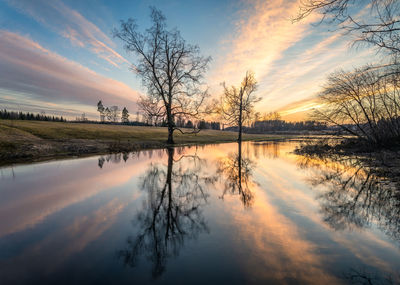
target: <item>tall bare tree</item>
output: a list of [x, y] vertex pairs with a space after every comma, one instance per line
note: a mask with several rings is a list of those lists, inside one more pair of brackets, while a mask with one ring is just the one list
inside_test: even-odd
[[114, 30], [114, 36], [120, 39], [124, 42], [126, 51], [134, 53], [137, 57], [137, 62], [132, 68], [135, 73], [142, 79], [143, 84], [147, 89], [147, 97], [140, 100], [140, 104], [147, 113], [149, 109], [156, 117], [165, 116], [168, 129], [168, 143], [174, 143], [173, 136], [174, 131], [178, 129], [175, 125], [174, 120], [175, 116], [194, 117], [200, 115], [207, 92], [203, 87], [202, 79], [211, 58], [201, 56], [199, 46], [187, 44], [177, 29], [167, 30], [166, 20], [163, 14], [157, 8], [151, 7], [151, 18], [152, 26], [141, 33], [134, 19], [130, 19], [121, 22], [120, 30]]
[[252, 115], [254, 114], [254, 104], [261, 99], [254, 94], [257, 88], [257, 82], [253, 72], [247, 71], [245, 76], [241, 83], [240, 87], [233, 86], [229, 87], [223, 82], [224, 93], [221, 98], [221, 101], [219, 105], [218, 111], [223, 118], [228, 124], [233, 125], [238, 127], [238, 141], [240, 142], [242, 139], [242, 129], [243, 125], [246, 120], [250, 120]]

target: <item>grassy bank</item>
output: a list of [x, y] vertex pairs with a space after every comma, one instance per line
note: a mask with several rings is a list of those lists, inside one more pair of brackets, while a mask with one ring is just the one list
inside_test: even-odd
[[[24, 161], [43, 160], [55, 157], [76, 156], [100, 153], [133, 151], [148, 148], [158, 148], [167, 146], [165, 142], [167, 137], [167, 128], [151, 127], [73, 123], [50, 122], [38, 121], [0, 120], [0, 156], [1, 164]], [[238, 133], [212, 130], [204, 130], [197, 134], [191, 134], [185, 135], [175, 132], [175, 141], [177, 145], [217, 143], [235, 141]], [[282, 136], [274, 135], [267, 135], [245, 134], [243, 140], [273, 140], [282, 139]]]

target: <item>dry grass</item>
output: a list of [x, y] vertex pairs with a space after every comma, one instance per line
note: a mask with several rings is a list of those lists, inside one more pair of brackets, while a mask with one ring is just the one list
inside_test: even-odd
[[[38, 121], [18, 121], [0, 120], [0, 140], [4, 139], [4, 136], [11, 135], [23, 138], [32, 139], [36, 138], [50, 140], [66, 140], [73, 139], [96, 140], [127, 141], [153, 141], [162, 142], [166, 141], [167, 135], [167, 129], [159, 127], [128, 126], [120, 125], [109, 125], [95, 124], [73, 123], [50, 122]], [[237, 133], [231, 132], [212, 130], [203, 130], [197, 134], [181, 134], [177, 132], [174, 133], [176, 143], [209, 143], [225, 141], [234, 141], [237, 137]], [[279, 136], [267, 135], [244, 134], [244, 140], [276, 139]]]
[[[150, 148], [166, 146], [167, 132], [167, 128], [155, 127], [92, 124], [36, 121], [26, 121], [18, 120], [14, 121], [6, 120], [0, 120], [0, 159], [6, 160], [23, 159], [36, 159], [40, 157], [68, 155], [79, 155], [91, 153], [118, 152], [136, 150], [142, 148]], [[237, 133], [233, 132], [210, 130], [203, 130], [199, 133], [195, 134], [181, 134], [177, 132], [173, 133], [176, 144], [200, 144], [226, 142], [237, 140]], [[282, 136], [272, 135], [265, 135], [245, 134], [242, 140], [271, 140], [282, 139]]]

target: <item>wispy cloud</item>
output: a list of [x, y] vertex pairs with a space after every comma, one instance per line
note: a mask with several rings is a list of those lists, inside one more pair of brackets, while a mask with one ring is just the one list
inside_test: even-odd
[[298, 7], [297, 1], [284, 1], [280, 0], [266, 1], [256, 0], [258, 1], [249, 1], [246, 1], [247, 8], [243, 11], [235, 22], [237, 28], [231, 37], [225, 40], [225, 50], [217, 60], [217, 66], [215, 74], [219, 80], [231, 80], [238, 81], [247, 69], [253, 70], [259, 77], [263, 77], [270, 69], [272, 63], [282, 57], [284, 51], [302, 39], [307, 32], [308, 24], [314, 20], [314, 17], [310, 17], [296, 26], [291, 23], [290, 18], [297, 11]]
[[304, 20], [297, 23], [292, 23], [290, 18], [298, 13], [299, 5], [298, 0], [283, 1], [279, 0], [264, 1], [258, 0], [244, 0], [247, 7], [234, 22], [237, 27], [234, 35], [227, 35], [223, 42], [224, 50], [217, 58], [215, 68], [210, 77], [214, 85], [225, 80], [228, 84], [238, 84], [245, 73], [249, 69], [254, 71], [259, 83], [258, 95], [264, 99], [257, 105], [258, 111], [267, 112], [282, 109], [287, 110], [286, 105], [303, 100], [313, 100], [325, 79], [326, 75], [338, 68], [345, 68], [365, 63], [370, 58], [371, 51], [361, 50], [357, 52], [350, 50], [349, 41], [338, 32], [327, 32], [327, 27], [323, 25], [317, 26], [311, 24], [317, 22], [321, 17], [317, 14], [312, 14]]
[[77, 63], [48, 50], [29, 38], [4, 30], [0, 30], [0, 79], [0, 88], [28, 94], [32, 100], [41, 100], [53, 103], [71, 103], [92, 105], [97, 103], [97, 100], [101, 99], [111, 104], [122, 105], [132, 109], [136, 107], [135, 102], [140, 94], [122, 82], [100, 75], [93, 71]]
[[99, 57], [105, 60], [112, 65], [118, 67], [119, 64], [124, 63], [129, 63], [126, 59], [113, 49], [114, 45], [113, 41], [93, 23], [76, 11], [66, 6], [62, 1], [58, 0], [46, 1], [48, 0], [37, 0], [33, 1], [29, 0], [7, 0], [8, 3], [23, 13], [28, 15], [45, 26], [62, 36], [70, 40], [73, 45], [80, 47], [86, 47]]
[[282, 117], [283, 119], [291, 121], [298, 121], [306, 119], [309, 119], [309, 116], [313, 109], [317, 109], [321, 107], [321, 102], [319, 102], [318, 98], [317, 98], [313, 96], [313, 97], [293, 102], [287, 105], [282, 108], [277, 110]]

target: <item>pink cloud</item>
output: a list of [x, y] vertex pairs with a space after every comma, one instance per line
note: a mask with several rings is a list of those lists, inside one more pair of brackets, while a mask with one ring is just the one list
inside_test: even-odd
[[98, 74], [92, 70], [46, 49], [37, 43], [26, 37], [10, 32], [4, 30], [0, 30], [0, 62], [2, 62], [0, 69], [0, 88], [28, 94], [33, 98], [54, 102], [67, 102], [94, 105], [100, 99], [112, 104], [134, 108], [139, 93], [120, 81], [115, 80]]
[[94, 24], [88, 20], [76, 11], [66, 6], [65, 4], [58, 0], [47, 1], [43, 0], [29, 1], [31, 0], [8, 0], [8, 3], [23, 13], [28, 15], [37, 21], [51, 29], [66, 38], [70, 40], [73, 45], [80, 47], [86, 47], [99, 57], [105, 60], [117, 68], [120, 63], [129, 63], [128, 61], [113, 49], [114, 45], [113, 41]]

